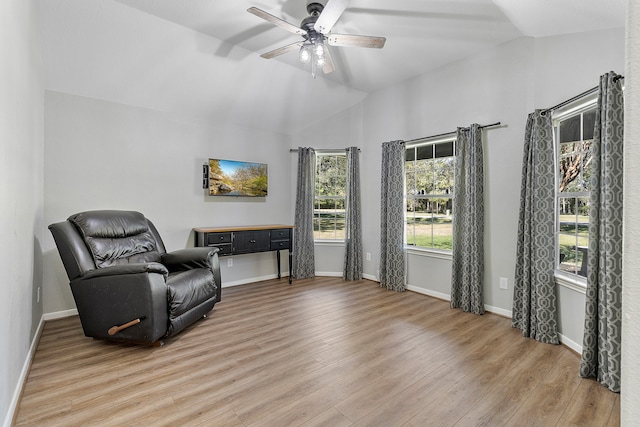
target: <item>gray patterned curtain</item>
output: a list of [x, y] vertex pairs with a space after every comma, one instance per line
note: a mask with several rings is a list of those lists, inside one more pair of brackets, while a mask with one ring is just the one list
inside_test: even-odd
[[460, 308], [464, 311], [479, 314], [484, 314], [483, 287], [484, 267], [484, 174], [481, 129], [478, 124], [474, 124], [467, 128], [457, 128], [455, 175], [453, 203], [453, 226], [451, 304], [451, 308]]
[[623, 186], [623, 150], [624, 114], [622, 83], [615, 73], [611, 72], [601, 76], [598, 97], [592, 149], [592, 165], [589, 238], [589, 250], [587, 262], [587, 280], [585, 326], [580, 373], [581, 377], [596, 377], [600, 383], [615, 392], [620, 392], [621, 368], [622, 250]]
[[297, 187], [295, 214], [295, 226], [293, 244], [293, 263], [292, 268], [293, 276], [298, 279], [305, 278], [310, 278], [315, 276], [315, 254], [313, 230], [314, 195], [315, 191], [315, 176], [316, 158], [315, 151], [311, 148], [298, 147], [298, 156]]
[[523, 330], [523, 336], [532, 338], [545, 343], [558, 344], [556, 298], [554, 272], [555, 246], [555, 208], [554, 185], [555, 173], [553, 132], [550, 114], [546, 114], [541, 110], [537, 110], [528, 116], [525, 134], [521, 189], [513, 305], [512, 326]]
[[360, 178], [359, 159], [359, 151], [357, 147], [351, 147], [346, 149], [347, 155], [347, 186], [346, 197], [345, 254], [343, 278], [346, 280], [358, 280], [362, 279], [363, 268], [362, 259], [362, 241], [361, 218]]
[[380, 285], [394, 291], [405, 291], [406, 287], [405, 282], [404, 220], [404, 195], [405, 189], [404, 182], [405, 142], [397, 141], [382, 143], [381, 204], [381, 243], [380, 266]]

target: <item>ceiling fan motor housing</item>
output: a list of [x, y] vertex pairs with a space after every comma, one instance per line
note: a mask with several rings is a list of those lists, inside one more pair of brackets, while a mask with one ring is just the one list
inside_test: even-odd
[[315, 17], [319, 16], [323, 9], [324, 9], [324, 5], [315, 1], [314, 1], [307, 4], [307, 11], [311, 16], [315, 16]]
[[306, 2], [308, 14], [312, 12], [309, 10], [309, 6], [313, 4], [316, 4], [323, 8], [326, 6], [327, 0], [307, 0]]
[[323, 9], [324, 9], [324, 5], [315, 1], [313, 1], [307, 4], [307, 10], [310, 15], [301, 22], [300, 28], [307, 32], [306, 39], [314, 43], [318, 40], [322, 40], [324, 39], [323, 35], [319, 33], [315, 30], [314, 26]]

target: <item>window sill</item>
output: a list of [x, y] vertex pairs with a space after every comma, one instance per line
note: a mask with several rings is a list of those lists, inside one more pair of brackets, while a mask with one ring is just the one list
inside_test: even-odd
[[323, 246], [329, 246], [344, 247], [345, 245], [345, 240], [330, 240], [326, 239], [324, 240], [314, 240], [314, 245]]
[[414, 246], [405, 246], [405, 249], [408, 254], [416, 255], [433, 258], [448, 260], [452, 260], [452, 253], [449, 251], [444, 251], [433, 249], [416, 247]]
[[586, 279], [579, 276], [564, 273], [560, 271], [556, 270], [554, 274], [555, 281], [557, 285], [562, 286], [583, 294], [586, 294]]

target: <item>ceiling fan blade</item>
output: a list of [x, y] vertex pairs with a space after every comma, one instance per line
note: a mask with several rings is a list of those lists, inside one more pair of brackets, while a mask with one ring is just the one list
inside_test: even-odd
[[330, 34], [327, 38], [329, 45], [336, 46], [350, 46], [370, 48], [383, 48], [387, 38], [382, 37], [340, 34]]
[[306, 31], [277, 17], [266, 12], [258, 8], [254, 7], [250, 7], [247, 11], [251, 13], [288, 31], [294, 34], [301, 35], [305, 35]]
[[334, 71], [335, 71], [335, 65], [332, 59], [330, 52], [328, 48], [325, 48], [325, 63], [322, 68], [324, 74], [328, 74]]
[[303, 42], [302, 41], [300, 42], [296, 42], [262, 54], [261, 57], [265, 58], [266, 59], [270, 59], [275, 57], [297, 49], [302, 46]]
[[323, 34], [328, 34], [350, 2], [350, 0], [328, 0], [326, 5], [314, 25], [315, 30]]

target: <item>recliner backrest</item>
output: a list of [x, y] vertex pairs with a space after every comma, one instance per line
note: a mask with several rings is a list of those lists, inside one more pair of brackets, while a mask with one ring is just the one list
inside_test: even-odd
[[151, 230], [146, 218], [141, 213], [133, 211], [102, 210], [82, 212], [71, 216], [67, 219], [77, 228], [94, 259], [97, 268], [122, 264], [152, 262], [159, 262], [164, 249], [162, 242], [156, 242], [155, 233]]

